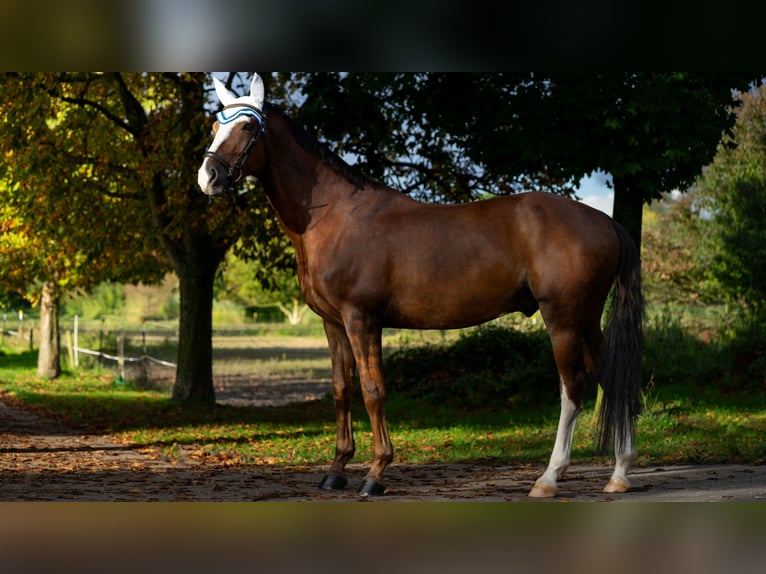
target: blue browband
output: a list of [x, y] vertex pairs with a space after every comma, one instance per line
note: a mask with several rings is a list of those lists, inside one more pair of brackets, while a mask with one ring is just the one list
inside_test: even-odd
[[[228, 190], [234, 190], [234, 185], [243, 177], [243, 167], [261, 136], [265, 134], [266, 128], [266, 114], [250, 104], [236, 103], [224, 107], [222, 111], [216, 114], [216, 118], [219, 124], [226, 124], [241, 116], [248, 116], [256, 118], [259, 127], [254, 133], [234, 164], [229, 163], [225, 158], [215, 152], [205, 151], [203, 157], [212, 159], [220, 163], [227, 171], [227, 176], [229, 185]], [[266, 162], [269, 154], [267, 141], [264, 137]]]
[[216, 119], [221, 126], [229, 123], [242, 116], [249, 116], [254, 117], [261, 123], [263, 123], [265, 119], [265, 114], [253, 106], [246, 104], [238, 103], [227, 106], [221, 111], [216, 114]]

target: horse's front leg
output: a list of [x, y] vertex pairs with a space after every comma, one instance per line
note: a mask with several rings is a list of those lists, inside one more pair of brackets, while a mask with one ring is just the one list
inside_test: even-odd
[[372, 465], [358, 491], [363, 496], [384, 494], [385, 486], [380, 482], [383, 472], [393, 459], [393, 449], [387, 428], [385, 413], [385, 390], [382, 369], [382, 344], [381, 340], [382, 330], [366, 316], [354, 314], [346, 319], [346, 328], [357, 363], [365, 406], [369, 416], [373, 435], [374, 452]]
[[331, 357], [333, 377], [333, 392], [336, 415], [336, 443], [335, 456], [329, 472], [320, 483], [319, 487], [325, 489], [343, 489], [347, 483], [345, 475], [345, 467], [355, 453], [351, 415], [351, 406], [356, 363], [349, 340], [344, 327], [326, 320], [324, 326], [328, 341]]

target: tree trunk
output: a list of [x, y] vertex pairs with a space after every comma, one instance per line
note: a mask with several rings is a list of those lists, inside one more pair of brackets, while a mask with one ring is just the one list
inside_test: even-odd
[[[176, 376], [172, 394], [173, 400], [184, 403], [214, 404], [215, 396], [212, 378], [212, 322], [213, 284], [217, 269], [234, 238], [229, 236], [229, 230], [213, 234], [209, 227], [209, 202], [196, 185], [198, 161], [210, 136], [207, 125], [198, 120], [207, 102], [207, 96], [202, 88], [204, 79], [202, 74], [167, 75], [165, 79], [175, 84], [178, 99], [176, 125], [187, 130], [184, 141], [174, 144], [174, 155], [184, 158], [175, 168], [155, 163], [156, 146], [166, 146], [168, 142], [160, 141], [152, 131], [153, 124], [140, 100], [131, 92], [122, 76], [116, 73], [111, 76], [125, 109], [129, 130], [137, 139], [141, 153], [152, 168], [151, 183], [145, 188], [161, 244], [172, 261], [180, 283], [180, 302], [179, 335]], [[175, 169], [183, 170], [179, 178], [173, 173]]]
[[215, 395], [212, 378], [212, 325], [213, 285], [217, 266], [212, 266], [206, 262], [199, 261], [197, 265], [187, 263], [182, 266], [176, 266], [180, 283], [180, 303], [179, 336], [176, 377], [172, 393], [173, 400], [188, 403], [215, 404]]
[[50, 379], [56, 378], [61, 374], [60, 361], [59, 309], [59, 302], [54, 287], [45, 282], [42, 289], [42, 296], [40, 306], [40, 325], [37, 375]]
[[642, 216], [643, 212], [643, 194], [641, 189], [636, 185], [632, 184], [628, 178], [622, 177], [615, 177], [613, 181], [614, 189], [614, 195], [613, 218], [625, 228], [636, 245], [639, 253], [641, 252]]

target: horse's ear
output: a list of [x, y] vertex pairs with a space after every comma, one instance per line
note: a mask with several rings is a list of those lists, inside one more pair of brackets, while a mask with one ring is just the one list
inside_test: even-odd
[[213, 76], [215, 90], [221, 103], [226, 106], [232, 103], [237, 97], [225, 87], [225, 86], [217, 77]]
[[264, 85], [262, 80], [258, 74], [254, 73], [250, 89], [250, 98], [254, 101], [255, 105], [259, 110], [263, 110], [264, 96]]

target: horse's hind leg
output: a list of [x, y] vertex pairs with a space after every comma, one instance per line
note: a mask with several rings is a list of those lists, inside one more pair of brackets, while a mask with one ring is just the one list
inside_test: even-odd
[[557, 481], [567, 468], [570, 462], [572, 440], [577, 417], [582, 408], [582, 402], [587, 378], [583, 355], [583, 340], [576, 329], [556, 330], [548, 326], [555, 358], [560, 377], [561, 412], [556, 437], [549, 464], [545, 472], [537, 481], [529, 494], [530, 497], [541, 498], [555, 497], [558, 493]]
[[355, 452], [351, 416], [351, 405], [356, 364], [348, 337], [343, 326], [325, 321], [324, 326], [328, 341], [331, 356], [333, 377], [333, 392], [336, 414], [336, 445], [335, 456], [329, 472], [320, 483], [319, 487], [325, 489], [343, 489], [347, 482], [345, 475], [345, 467]]
[[[630, 483], [627, 474], [633, 461], [636, 457], [636, 451], [634, 445], [634, 438], [632, 434], [621, 441], [615, 435], [615, 467], [612, 475], [608, 483], [603, 490], [607, 493], [624, 493], [630, 489]], [[586, 332], [586, 362], [589, 371], [594, 372], [603, 351], [604, 338], [597, 318]]]
[[630, 488], [630, 483], [627, 477], [627, 473], [637, 454], [634, 445], [634, 438], [631, 433], [628, 437], [627, 435], [622, 442], [615, 436], [615, 467], [612, 476], [603, 491], [606, 493], [622, 493], [627, 492]]

